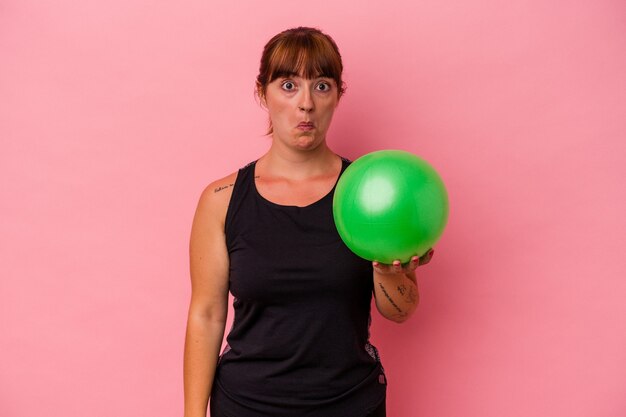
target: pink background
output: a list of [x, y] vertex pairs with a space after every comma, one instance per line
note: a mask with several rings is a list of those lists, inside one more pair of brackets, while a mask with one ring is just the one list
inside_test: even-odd
[[6, 0], [0, 3], [0, 416], [182, 416], [182, 354], [189, 293], [187, 247], [191, 221], [199, 193], [207, 183], [237, 169], [267, 150], [266, 116], [252, 95], [262, 45], [276, 32], [297, 25], [314, 25], [333, 35], [343, 52], [348, 91], [339, 108], [328, 140], [337, 152], [352, 158], [374, 150], [392, 148], [409, 150], [432, 162], [447, 183], [451, 203], [450, 222], [430, 265], [420, 270], [421, 305], [411, 321], [400, 326], [374, 316], [373, 335], [390, 379], [388, 407], [390, 417], [626, 416], [626, 186], [626, 4], [620, 0], [570, 2], [551, 0], [437, 0], [367, 3], [355, 1], [265, 2], [118, 0]]

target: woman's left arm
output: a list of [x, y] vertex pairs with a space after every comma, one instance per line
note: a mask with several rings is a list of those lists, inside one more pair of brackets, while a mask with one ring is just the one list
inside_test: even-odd
[[432, 258], [434, 252], [431, 248], [426, 254], [421, 257], [414, 256], [408, 263], [403, 265], [398, 261], [394, 261], [393, 264], [385, 264], [373, 262], [374, 295], [378, 311], [386, 318], [395, 322], [400, 323], [406, 321], [416, 309], [419, 302], [419, 294], [416, 277], [416, 270], [418, 266], [427, 264]]

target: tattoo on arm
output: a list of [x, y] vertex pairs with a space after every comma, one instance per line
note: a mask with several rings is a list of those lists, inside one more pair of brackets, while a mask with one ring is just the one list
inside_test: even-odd
[[406, 285], [402, 284], [397, 287], [398, 292], [403, 296], [404, 296], [404, 300], [408, 303], [414, 304], [416, 302], [417, 298], [416, 292], [414, 287], [410, 286], [409, 285], [408, 291]]
[[[234, 183], [230, 183], [230, 184], [223, 186], [218, 186], [218, 187], [214, 189], [215, 194], [216, 193], [223, 190], [228, 188], [234, 186]], [[260, 178], [260, 176], [255, 176], [254, 179]]]
[[417, 302], [418, 294], [417, 296], [416, 290], [415, 288], [411, 286], [409, 289], [409, 293], [407, 295], [406, 300], [411, 303], [414, 304]]
[[214, 189], [215, 194], [216, 193], [223, 190], [233, 186], [235, 184], [229, 184], [224, 186], [220, 186]]
[[379, 287], [380, 287], [382, 291], [385, 296], [396, 310], [401, 314], [403, 314], [404, 313], [391, 298], [384, 287], [381, 283], [379, 283]]

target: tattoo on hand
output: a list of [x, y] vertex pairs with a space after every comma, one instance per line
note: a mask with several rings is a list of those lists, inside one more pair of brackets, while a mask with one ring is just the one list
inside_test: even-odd
[[383, 293], [395, 309], [401, 314], [405, 314], [396, 304], [391, 298], [384, 287], [380, 282], [379, 285]]

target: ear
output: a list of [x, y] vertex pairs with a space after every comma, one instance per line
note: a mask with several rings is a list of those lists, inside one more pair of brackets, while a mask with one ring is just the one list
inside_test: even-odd
[[346, 85], [345, 81], [342, 81], [342, 84], [339, 89], [338, 94], [338, 99], [341, 99], [345, 93], [347, 88], [347, 83]]
[[256, 94], [260, 101], [261, 105], [265, 108], [267, 108], [266, 99], [263, 89], [262, 85], [257, 81], [255, 83], [255, 90]]

